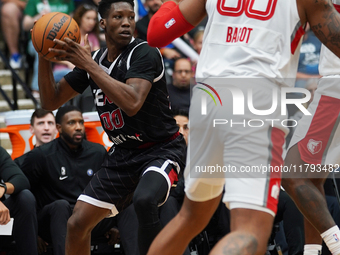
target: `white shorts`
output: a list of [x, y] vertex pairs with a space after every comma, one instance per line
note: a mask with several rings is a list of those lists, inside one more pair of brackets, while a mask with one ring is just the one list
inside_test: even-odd
[[[284, 164], [282, 158], [285, 140], [285, 136], [288, 132], [288, 128], [281, 124], [285, 123], [286, 116], [282, 116], [279, 107], [269, 115], [260, 116], [252, 114], [245, 103], [244, 114], [235, 114], [234, 109], [238, 100], [233, 100], [228, 88], [216, 85], [215, 88], [221, 99], [223, 106], [216, 104], [209, 96], [205, 99], [207, 103], [206, 115], [202, 115], [202, 98], [208, 94], [202, 89], [209, 90], [207, 86], [199, 84], [194, 87], [190, 110], [190, 129], [189, 136], [187, 166], [185, 170], [185, 189], [187, 197], [194, 201], [206, 201], [216, 197], [225, 189], [223, 200], [230, 207], [230, 203], [242, 205], [248, 204], [250, 208], [260, 208], [264, 211], [275, 214], [280, 190], [281, 172], [279, 168]], [[272, 95], [272, 90], [275, 86], [279, 94], [280, 88], [271, 83], [267, 84], [263, 79], [242, 85], [239, 81], [234, 81], [238, 88], [233, 92], [240, 94], [237, 89], [242, 88], [246, 100], [247, 96], [246, 92], [250, 87], [253, 91], [252, 96], [255, 109], [269, 110], [273, 104]], [[278, 171], [269, 171], [276, 166]], [[220, 103], [215, 93], [216, 101]]]
[[289, 146], [289, 148], [297, 143], [302, 160], [309, 164], [318, 165], [316, 164], [327, 165], [336, 165], [340, 163], [340, 130], [339, 126], [340, 118], [340, 91], [339, 86], [340, 80], [340, 76], [333, 76], [331, 77], [324, 77], [319, 80], [318, 88], [315, 92], [314, 98], [311, 104], [309, 105], [308, 110], [312, 115], [304, 115], [298, 123]]

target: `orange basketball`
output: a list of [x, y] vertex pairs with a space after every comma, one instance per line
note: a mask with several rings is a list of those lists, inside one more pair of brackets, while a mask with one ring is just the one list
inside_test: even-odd
[[49, 48], [62, 48], [52, 41], [55, 39], [63, 40], [66, 36], [79, 44], [81, 38], [80, 33], [79, 27], [75, 20], [68, 15], [63, 13], [57, 12], [51, 12], [39, 18], [33, 27], [32, 32], [32, 42], [35, 49], [39, 55], [50, 61], [54, 61], [55, 53], [48, 51]]

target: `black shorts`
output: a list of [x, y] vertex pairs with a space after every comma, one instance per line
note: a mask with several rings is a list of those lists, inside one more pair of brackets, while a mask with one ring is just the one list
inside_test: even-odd
[[182, 135], [178, 135], [175, 139], [165, 143], [158, 143], [147, 149], [127, 149], [116, 146], [111, 148], [99, 171], [95, 173], [92, 179], [78, 199], [91, 204], [102, 208], [106, 208], [111, 210], [113, 216], [128, 206], [132, 202], [133, 193], [136, 188], [139, 181], [143, 174], [148, 171], [156, 171], [163, 175], [167, 181], [169, 191], [172, 184], [177, 178], [179, 172], [184, 170], [186, 149], [186, 144]]

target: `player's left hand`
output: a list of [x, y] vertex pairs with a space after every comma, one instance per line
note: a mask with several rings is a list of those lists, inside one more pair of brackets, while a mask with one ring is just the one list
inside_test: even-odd
[[86, 69], [86, 64], [87, 64], [92, 60], [91, 53], [91, 48], [88, 40], [88, 36], [86, 33], [84, 41], [85, 43], [83, 47], [79, 43], [75, 42], [69, 38], [65, 38], [64, 41], [59, 40], [54, 38], [54, 42], [62, 47], [62, 49], [58, 49], [52, 48], [48, 49], [52, 52], [57, 53], [57, 57], [55, 57], [55, 59], [61, 61], [65, 61], [65, 60], [70, 62], [79, 68], [87, 70]]

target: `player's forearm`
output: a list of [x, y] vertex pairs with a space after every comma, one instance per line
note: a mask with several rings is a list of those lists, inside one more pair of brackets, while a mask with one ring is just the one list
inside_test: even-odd
[[58, 88], [58, 84], [56, 84], [53, 75], [51, 62], [50, 62], [39, 56], [38, 81], [40, 95], [41, 104], [42, 108], [46, 109], [47, 110], [54, 110], [58, 108], [63, 104], [59, 102], [58, 101], [58, 92], [59, 92]]
[[145, 101], [146, 95], [138, 91], [138, 87], [130, 84], [123, 83], [114, 79], [108, 75], [107, 75], [97, 64], [86, 70], [89, 74], [92, 80], [101, 88], [103, 92], [109, 99], [129, 116], [135, 115], [140, 109]]

